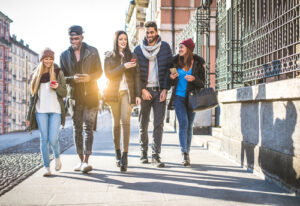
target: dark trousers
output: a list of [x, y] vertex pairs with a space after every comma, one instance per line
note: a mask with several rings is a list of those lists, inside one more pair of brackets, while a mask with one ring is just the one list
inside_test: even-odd
[[161, 151], [162, 137], [163, 132], [164, 122], [166, 107], [166, 101], [162, 102], [160, 102], [160, 91], [148, 91], [152, 94], [152, 99], [150, 100], [142, 100], [141, 105], [141, 109], [139, 117], [140, 129], [140, 141], [141, 149], [142, 151], [147, 153], [148, 151], [148, 145], [149, 141], [148, 136], [148, 128], [151, 108], [153, 108], [154, 118], [153, 124], [154, 128], [153, 133], [152, 150], [152, 154], [157, 155], [159, 155]]
[[[98, 113], [98, 107], [89, 108], [85, 106], [79, 105], [75, 105], [75, 101], [70, 99], [69, 100], [69, 110], [72, 117], [73, 123], [73, 133], [76, 149], [77, 154], [83, 155], [83, 154], [87, 155], [91, 155], [92, 153], [92, 147], [94, 138], [93, 131], [96, 117]], [[84, 135], [83, 137], [83, 133], [84, 131]]]

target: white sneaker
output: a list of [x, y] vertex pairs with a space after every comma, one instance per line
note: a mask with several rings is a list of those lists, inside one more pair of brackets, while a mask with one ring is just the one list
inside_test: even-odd
[[44, 170], [43, 176], [45, 177], [50, 176], [51, 176], [51, 172], [49, 167], [45, 167]]
[[83, 164], [82, 162], [81, 171], [84, 173], [86, 173], [92, 170], [92, 166], [87, 164], [85, 161]]
[[83, 163], [81, 162], [79, 163], [78, 163], [74, 169], [74, 171], [81, 171], [81, 167]]
[[59, 157], [55, 159], [55, 170], [58, 171], [61, 169], [62, 165], [62, 163]]

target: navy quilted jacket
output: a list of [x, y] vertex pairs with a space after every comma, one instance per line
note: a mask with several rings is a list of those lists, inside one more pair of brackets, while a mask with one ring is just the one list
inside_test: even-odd
[[[159, 84], [161, 89], [169, 89], [168, 80], [170, 64], [172, 59], [172, 52], [170, 47], [168, 43], [162, 40], [160, 50], [157, 55], [158, 69], [159, 80]], [[141, 88], [142, 89], [146, 88], [148, 77], [149, 61], [143, 54], [140, 45], [139, 45], [134, 49], [134, 53], [137, 55], [139, 63], [140, 70]], [[147, 46], [147, 43], [144, 39], [143, 44]]]

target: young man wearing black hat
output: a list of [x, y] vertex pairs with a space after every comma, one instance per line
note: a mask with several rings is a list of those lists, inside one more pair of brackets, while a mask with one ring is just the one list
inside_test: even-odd
[[[61, 68], [64, 73], [68, 89], [68, 99], [67, 104], [73, 120], [73, 132], [77, 154], [79, 155], [80, 163], [73, 169], [76, 171], [88, 172], [92, 170], [92, 166], [87, 163], [92, 152], [93, 136], [93, 129], [98, 111], [99, 99], [99, 89], [96, 81], [102, 76], [102, 68], [99, 55], [97, 49], [83, 42], [83, 30], [81, 26], [70, 26], [68, 33], [69, 33], [71, 46], [60, 55], [60, 64]], [[82, 133], [84, 129], [85, 137]]]
[[141, 157], [140, 159], [141, 163], [148, 163], [148, 127], [151, 108], [153, 108], [154, 118], [153, 124], [154, 128], [153, 132], [152, 153], [152, 165], [159, 167], [164, 167], [164, 163], [160, 162], [160, 156], [162, 139], [164, 122], [166, 107], [166, 101], [167, 91], [169, 88], [167, 80], [169, 72], [169, 63], [172, 57], [172, 52], [168, 43], [161, 40], [161, 38], [158, 34], [156, 23], [152, 21], [145, 23], [146, 31], [144, 42], [135, 48], [134, 52], [138, 57], [140, 69], [140, 74], [142, 90], [142, 96], [141, 109], [139, 118], [140, 124], [140, 131]]

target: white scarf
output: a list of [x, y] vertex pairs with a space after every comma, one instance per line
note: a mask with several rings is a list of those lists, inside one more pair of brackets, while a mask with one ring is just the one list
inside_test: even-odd
[[[141, 49], [143, 54], [149, 61], [149, 67], [150, 73], [149, 71], [150, 76], [151, 76], [152, 76], [150, 71], [155, 72], [156, 79], [158, 86], [159, 86], [158, 68], [157, 58], [156, 57], [160, 50], [161, 42], [159, 37], [155, 45], [153, 46], [147, 46], [142, 43], [141, 45]], [[155, 79], [155, 78], [153, 79], [150, 77], [149, 82], [150, 85], [153, 86], [152, 84], [155, 84], [153, 80]]]
[[[141, 46], [142, 51], [144, 56], [150, 61], [156, 60], [155, 59], [156, 57], [159, 51], [160, 51], [161, 41], [160, 42], [158, 38], [158, 42], [153, 46], [147, 46], [142, 43]], [[152, 53], [149, 53], [150, 52]]]

